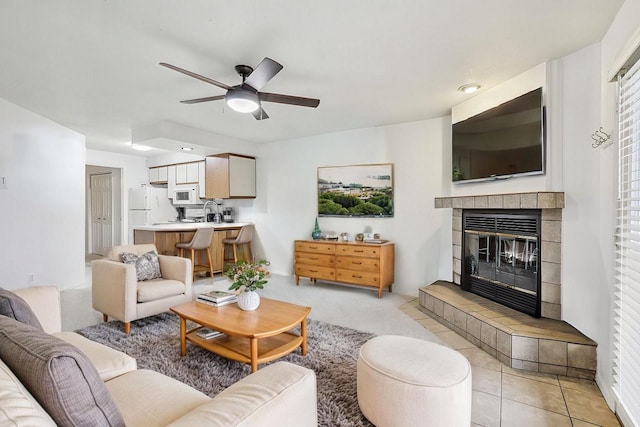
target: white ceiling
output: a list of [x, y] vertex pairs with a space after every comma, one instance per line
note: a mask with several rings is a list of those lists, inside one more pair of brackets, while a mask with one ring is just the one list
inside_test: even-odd
[[[414, 121], [447, 115], [451, 107], [471, 97], [455, 90], [464, 83], [480, 82], [484, 91], [544, 61], [559, 58], [600, 40], [624, 0], [235, 0], [56, 0], [1, 0], [0, 15], [0, 97], [86, 135], [88, 148], [128, 152], [133, 131], [167, 122], [257, 143], [328, 133], [336, 131]], [[256, 65], [267, 55], [285, 66], [262, 90], [321, 99], [318, 109], [268, 103], [262, 105], [271, 118], [261, 121], [225, 108], [223, 100], [193, 105], [180, 104], [179, 100], [224, 94], [224, 90], [157, 65], [164, 61], [233, 86], [241, 81], [233, 67], [237, 64]]]

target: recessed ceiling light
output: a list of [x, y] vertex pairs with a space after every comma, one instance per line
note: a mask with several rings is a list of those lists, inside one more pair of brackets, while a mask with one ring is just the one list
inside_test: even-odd
[[459, 91], [467, 94], [475, 92], [479, 89], [480, 89], [481, 85], [474, 83], [469, 83], [471, 84], [466, 84], [459, 87], [458, 90]]
[[186, 151], [193, 151], [193, 148], [191, 147], [181, 147], [181, 150]]
[[148, 151], [153, 149], [153, 147], [143, 145], [135, 144], [131, 144], [131, 147], [136, 150], [141, 151]]

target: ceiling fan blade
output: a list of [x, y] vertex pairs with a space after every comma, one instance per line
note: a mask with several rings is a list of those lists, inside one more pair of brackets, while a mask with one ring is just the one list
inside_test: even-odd
[[211, 84], [227, 90], [231, 89], [231, 87], [225, 84], [206, 77], [192, 72], [175, 66], [167, 63], [159, 63], [159, 65], [166, 67], [173, 70], [184, 74], [197, 79]]
[[253, 116], [258, 120], [268, 119], [269, 117], [262, 107], [261, 107], [253, 112], [252, 111]]
[[270, 102], [286, 104], [302, 106], [315, 108], [319, 105], [320, 101], [319, 99], [315, 99], [272, 93], [260, 92], [259, 95], [261, 101], [265, 101]]
[[258, 91], [279, 72], [282, 70], [283, 66], [277, 62], [267, 57], [265, 57], [258, 65], [250, 75], [243, 82]]
[[179, 101], [182, 103], [188, 104], [192, 104], [206, 102], [224, 99], [226, 95], [219, 95], [217, 96], [206, 97], [200, 98], [187, 100]]

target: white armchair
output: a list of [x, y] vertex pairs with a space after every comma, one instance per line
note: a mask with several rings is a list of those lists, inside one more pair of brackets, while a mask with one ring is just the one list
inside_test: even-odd
[[191, 260], [174, 256], [158, 255], [161, 278], [142, 281], [137, 280], [135, 265], [121, 262], [120, 253], [132, 253], [139, 256], [150, 251], [158, 252], [154, 244], [150, 244], [113, 247], [104, 259], [92, 261], [92, 305], [94, 309], [102, 313], [104, 322], [110, 317], [123, 321], [125, 333], [130, 333], [130, 322], [166, 311], [172, 306], [192, 300], [192, 273]]

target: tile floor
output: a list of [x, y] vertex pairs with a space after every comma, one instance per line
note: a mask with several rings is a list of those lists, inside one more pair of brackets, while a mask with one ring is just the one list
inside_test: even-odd
[[555, 375], [515, 370], [501, 363], [467, 340], [418, 309], [419, 302], [417, 298], [401, 306], [401, 310], [437, 336], [446, 344], [466, 356], [472, 367], [473, 386], [472, 419], [472, 426], [528, 427], [561, 426], [620, 426], [619, 421], [608, 407], [595, 381], [583, 380]]

